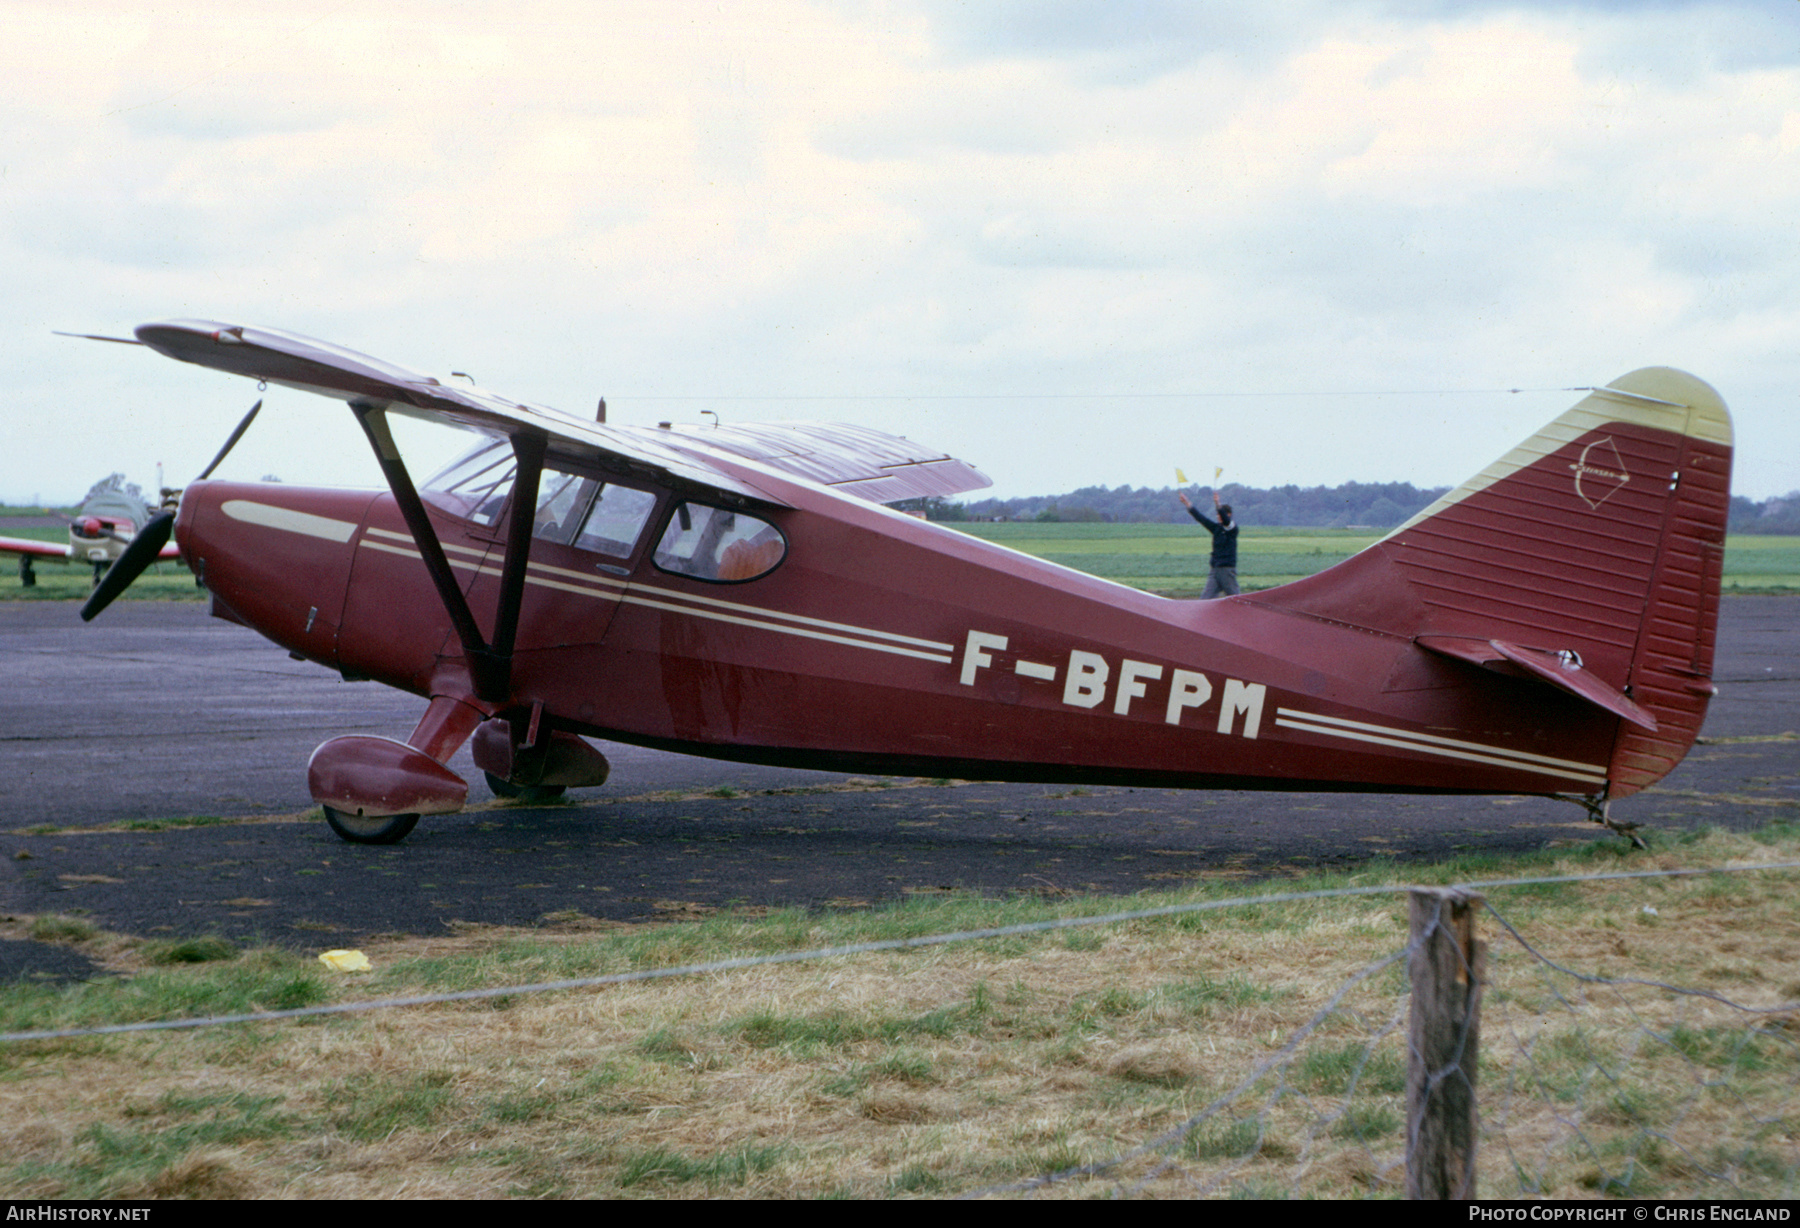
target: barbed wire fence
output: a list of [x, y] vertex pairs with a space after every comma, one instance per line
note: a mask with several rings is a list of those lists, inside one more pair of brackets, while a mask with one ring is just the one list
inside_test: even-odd
[[[1413, 925], [1406, 945], [1348, 976], [1326, 1003], [1241, 1081], [1174, 1128], [1111, 1159], [1016, 1183], [985, 1187], [964, 1196], [1020, 1194], [1106, 1178], [1112, 1197], [1158, 1195], [1296, 1197], [1349, 1190], [1427, 1198], [1520, 1198], [1590, 1196], [1705, 1199], [1792, 1199], [1800, 1185], [1800, 1001], [1751, 1006], [1710, 988], [1582, 972], [1547, 957], [1503, 912], [1468, 888], [1413, 892]], [[1421, 1019], [1421, 968], [1430, 945], [1456, 930], [1439, 970], [1465, 1011]], [[1499, 929], [1497, 950], [1473, 939], [1474, 926], [1452, 924], [1452, 906], [1489, 919]], [[1335, 1024], [1358, 1038], [1335, 1045], [1316, 1043]], [[1397, 988], [1382, 978], [1403, 969], [1412, 974]]]
[[1517, 971], [1497, 1019], [1506, 1029], [1508, 1057], [1489, 1096], [1490, 1136], [1506, 1158], [1520, 1194], [1537, 1195], [1553, 1184], [1575, 1184], [1602, 1194], [1708, 1198], [1793, 1197], [1800, 1183], [1800, 1003], [1751, 1006], [1708, 988], [1583, 973], [1551, 961], [1489, 907], [1517, 952]]
[[[198, 1028], [577, 990], [640, 981], [1170, 917], [1244, 906], [1409, 893], [1412, 917], [1407, 943], [1347, 975], [1326, 1000], [1237, 1081], [1179, 1124], [1107, 1159], [1026, 1180], [965, 1190], [963, 1197], [1104, 1192], [1113, 1196], [1317, 1196], [1522, 1197], [1795, 1198], [1800, 1186], [1800, 1003], [1800, 967], [1790, 968], [1778, 1003], [1745, 1002], [1713, 987], [1586, 971], [1551, 958], [1491, 898], [1499, 888], [1800, 870], [1800, 863], [1766, 863], [1713, 869], [1674, 869], [1507, 880], [1445, 888], [1370, 887], [1279, 893], [822, 948], [567, 980], [245, 1014], [3, 1034], [0, 1042]], [[1441, 1003], [1423, 1006], [1429, 982]]]

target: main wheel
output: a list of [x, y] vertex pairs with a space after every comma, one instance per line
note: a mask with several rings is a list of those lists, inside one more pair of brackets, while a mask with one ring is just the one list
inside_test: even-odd
[[514, 784], [489, 772], [483, 772], [490, 792], [497, 798], [518, 801], [529, 805], [544, 804], [558, 799], [563, 796], [566, 787], [559, 785], [540, 785], [530, 786]]
[[394, 844], [405, 838], [415, 827], [420, 816], [416, 814], [377, 816], [350, 815], [326, 805], [323, 809], [327, 821], [334, 832], [345, 841], [362, 844]]

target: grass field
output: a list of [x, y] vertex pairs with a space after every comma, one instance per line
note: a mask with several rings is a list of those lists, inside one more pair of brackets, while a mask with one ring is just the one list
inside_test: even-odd
[[[1198, 596], [1207, 581], [1210, 538], [1195, 526], [1146, 524], [1008, 523], [1004, 524], [955, 524], [950, 526], [980, 538], [1133, 587], [1172, 596]], [[1316, 573], [1350, 556], [1378, 539], [1380, 533], [1327, 529], [1273, 529], [1248, 527], [1240, 531], [1239, 580], [1244, 589], [1268, 588]]]
[[[1039, 523], [969, 524], [951, 526], [977, 537], [1130, 586], [1174, 597], [1197, 597], [1207, 580], [1210, 539], [1199, 528], [1187, 525]], [[1246, 527], [1240, 531], [1239, 580], [1245, 590], [1274, 587], [1323, 570], [1380, 539], [1381, 533], [1348, 530]], [[1800, 591], [1800, 536], [1732, 535], [1727, 540], [1722, 588], [1728, 592], [1786, 593]]]
[[[1198, 528], [1182, 525], [1124, 524], [970, 523], [949, 526], [989, 541], [1142, 590], [1174, 597], [1197, 597], [1207, 583], [1209, 540]], [[1379, 539], [1380, 533], [1348, 530], [1245, 527], [1241, 532], [1239, 578], [1244, 590], [1270, 588], [1322, 571]], [[1723, 590], [1741, 593], [1787, 593], [1800, 591], [1800, 536], [1733, 536], [1727, 539]], [[84, 598], [91, 585], [88, 567], [38, 562], [38, 585], [26, 590], [16, 581], [16, 564], [0, 577], [0, 600], [67, 600]], [[179, 564], [159, 564], [129, 589], [129, 599], [196, 600], [203, 595]], [[65, 529], [8, 529], [0, 516], [0, 534], [60, 542], [67, 541]]]
[[[674, 979], [297, 1021], [0, 1045], [0, 1186], [10, 1198], [279, 1197], [898, 1197], [964, 1194], [1118, 1156], [1224, 1102], [1182, 1139], [1109, 1173], [1053, 1187], [1050, 1196], [1397, 1197], [1403, 1176], [1406, 977], [1393, 965], [1332, 996], [1406, 942], [1402, 894], [1285, 902]], [[1298, 889], [1762, 864], [1754, 874], [1490, 887], [1492, 908], [1563, 969], [1635, 980], [1600, 987], [1545, 965], [1485, 913], [1477, 924], [1489, 947], [1480, 1051], [1482, 1197], [1794, 1198], [1800, 1190], [1800, 1015], [1800, 898], [1792, 889], [1800, 826], [1778, 823], [1758, 834], [1670, 833], [1642, 856], [1611, 840], [1526, 856], [1395, 867], [1376, 860], [1355, 873], [1278, 884]], [[1268, 892], [1197, 877], [1184, 892], [1119, 900], [924, 898], [868, 911], [727, 912], [687, 923], [615, 928], [572, 913], [546, 916], [537, 930], [484, 930], [367, 943], [375, 971], [355, 979], [326, 971], [310, 954], [107, 935], [78, 917], [9, 917], [0, 935], [71, 945], [115, 973], [85, 986], [0, 988], [0, 1030], [80, 1026], [484, 988]], [[1751, 1014], [1663, 986], [1696, 988], [1775, 1013]]]
[[[3, 555], [0, 559], [0, 600], [84, 600], [92, 588], [92, 569], [86, 562], [64, 563], [43, 559], [33, 560], [37, 584], [27, 589], [20, 583], [17, 556]], [[200, 600], [204, 595], [185, 568], [177, 562], [157, 563], [128, 590], [128, 600]], [[67, 527], [11, 527], [5, 514], [0, 514], [0, 535], [63, 544], [69, 541]]]
[[1731, 535], [1727, 539], [1723, 573], [1723, 589], [1728, 592], [1800, 592], [1800, 536]]

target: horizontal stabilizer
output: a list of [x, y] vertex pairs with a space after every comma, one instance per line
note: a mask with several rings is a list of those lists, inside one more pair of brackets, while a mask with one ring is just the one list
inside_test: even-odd
[[1495, 671], [1528, 677], [1558, 688], [1654, 734], [1659, 728], [1654, 716], [1596, 676], [1584, 670], [1577, 654], [1527, 648], [1496, 639], [1483, 640], [1456, 636], [1421, 635], [1414, 642], [1425, 650]]

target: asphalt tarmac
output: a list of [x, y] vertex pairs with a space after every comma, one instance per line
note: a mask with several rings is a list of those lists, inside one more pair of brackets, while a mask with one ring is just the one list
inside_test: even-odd
[[[920, 782], [743, 766], [606, 744], [613, 782], [548, 808], [485, 803], [459, 815], [428, 818], [398, 847], [351, 846], [336, 840], [310, 806], [303, 771], [313, 746], [352, 731], [406, 737], [422, 701], [367, 683], [348, 683], [189, 603], [119, 603], [93, 625], [80, 624], [73, 603], [0, 603], [0, 666], [6, 670], [0, 725], [0, 908], [10, 915], [76, 914], [108, 930], [160, 938], [204, 933], [316, 951], [381, 934], [433, 934], [473, 924], [522, 925], [690, 916], [727, 905], [846, 907], [939, 891], [1131, 893], [1200, 878], [1247, 878], [1358, 864], [1374, 856], [1433, 860], [1465, 852], [1522, 850], [1605, 837], [1575, 806], [1540, 799], [1283, 794]], [[1746, 829], [1800, 811], [1800, 597], [1738, 597], [1725, 600], [1713, 703], [1701, 744], [1659, 788], [1614, 807], [1617, 816], [1667, 830], [1710, 824]], [[0, 943], [0, 978], [41, 969], [39, 944]], [[478, 783], [465, 751], [451, 766]]]

